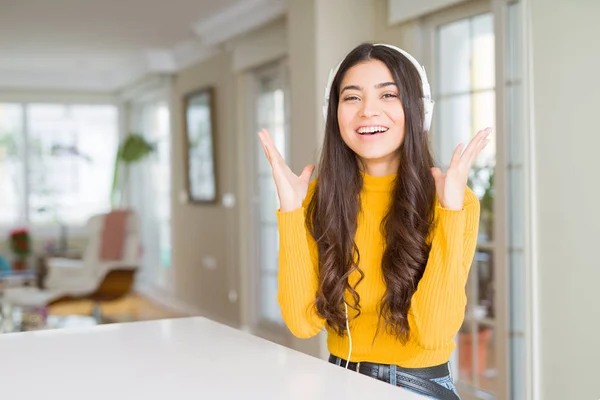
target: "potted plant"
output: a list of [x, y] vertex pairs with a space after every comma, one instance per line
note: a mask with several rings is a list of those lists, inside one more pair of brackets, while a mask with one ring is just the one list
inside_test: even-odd
[[[111, 204], [112, 208], [116, 208], [118, 204], [122, 203], [122, 192], [127, 183], [128, 171], [129, 165], [142, 160], [150, 154], [154, 150], [155, 146], [147, 141], [141, 134], [132, 133], [128, 135], [124, 141], [119, 147], [115, 162], [113, 182], [111, 194]], [[126, 168], [124, 176], [120, 176], [121, 172], [119, 167], [122, 162]]]
[[[477, 285], [479, 298], [470, 300], [477, 304], [468, 308], [469, 320], [464, 322], [459, 331], [458, 337], [459, 367], [461, 374], [471, 376], [474, 371], [473, 360], [473, 352], [476, 351], [477, 359], [477, 374], [482, 375], [487, 367], [488, 350], [493, 334], [493, 328], [477, 321], [484, 319], [493, 319], [495, 315], [493, 284], [493, 260], [489, 252], [477, 250], [472, 268], [477, 268], [478, 281], [470, 280], [469, 285]], [[479, 240], [488, 241], [492, 239], [494, 226], [494, 213], [493, 206], [495, 194], [494, 181], [494, 165], [473, 166], [469, 177], [468, 186], [479, 196], [481, 209]], [[474, 332], [472, 324], [476, 324], [477, 327]], [[473, 343], [476, 335], [478, 344]]]
[[491, 239], [493, 234], [494, 218], [494, 213], [493, 206], [495, 194], [494, 179], [495, 168], [494, 165], [485, 165], [481, 166], [473, 166], [468, 179], [468, 186], [473, 190], [480, 200], [480, 220], [481, 224], [480, 228], [480, 238], [487, 241]]
[[[459, 332], [458, 339], [459, 340], [458, 347], [459, 365], [460, 375], [471, 377], [474, 371], [473, 360], [473, 352], [476, 348], [477, 360], [477, 369], [476, 373], [480, 376], [483, 375], [487, 367], [487, 357], [489, 343], [492, 338], [493, 329], [487, 326], [478, 325], [475, 336], [471, 330], [470, 324], [463, 324]], [[477, 344], [475, 349], [474, 338], [477, 334]]]
[[16, 229], [10, 232], [10, 238], [9, 242], [11, 250], [15, 255], [15, 260], [13, 263], [13, 270], [23, 270], [27, 269], [27, 263], [26, 261], [31, 252], [31, 240], [29, 232], [26, 228], [19, 228], [21, 229]]

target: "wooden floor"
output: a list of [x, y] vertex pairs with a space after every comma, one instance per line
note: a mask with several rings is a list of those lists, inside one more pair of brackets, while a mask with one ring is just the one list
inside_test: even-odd
[[[138, 294], [132, 294], [119, 301], [103, 303], [101, 308], [103, 316], [120, 321], [138, 321], [159, 319], [183, 317], [184, 315], [177, 313], [156, 304], [144, 297]], [[65, 304], [61, 304], [50, 307], [49, 314], [65, 316], [70, 315], [91, 315], [93, 307], [92, 302], [85, 300]]]

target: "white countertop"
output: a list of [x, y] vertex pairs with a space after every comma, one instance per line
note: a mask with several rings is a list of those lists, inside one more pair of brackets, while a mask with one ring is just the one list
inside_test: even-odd
[[211, 399], [273, 400], [392, 399], [418, 400], [422, 397], [373, 379], [339, 367], [201, 317], [187, 318], [7, 334], [0, 335], [0, 396], [4, 399], [62, 399], [104, 399]]

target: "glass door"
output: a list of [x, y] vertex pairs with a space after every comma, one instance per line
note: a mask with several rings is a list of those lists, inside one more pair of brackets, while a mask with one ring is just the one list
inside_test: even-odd
[[254, 249], [253, 289], [255, 296], [254, 324], [259, 326], [261, 330], [279, 331], [284, 325], [277, 299], [278, 285], [278, 263], [279, 241], [276, 211], [280, 206], [270, 166], [258, 139], [256, 133], [263, 128], [268, 129], [279, 151], [288, 163], [289, 129], [287, 105], [285, 63], [281, 61], [252, 71], [251, 76], [252, 135], [251, 144], [252, 159], [251, 212], [253, 239], [252, 245]]
[[153, 288], [170, 291], [172, 282], [171, 259], [171, 150], [170, 117], [168, 104], [163, 101], [135, 104], [132, 111], [132, 121], [133, 131], [142, 135], [148, 142], [154, 146], [154, 151], [146, 158], [132, 167], [131, 194], [132, 204], [138, 213], [141, 226], [143, 250], [142, 257], [142, 268], [139, 279]]
[[459, 143], [467, 143], [479, 130], [489, 126], [497, 128], [495, 134], [474, 165], [468, 183], [480, 200], [481, 210], [478, 244], [467, 284], [467, 303], [464, 322], [456, 338], [457, 348], [451, 359], [458, 390], [463, 399], [526, 399], [525, 320], [526, 295], [525, 278], [525, 177], [525, 132], [520, 115], [522, 103], [520, 37], [520, 1], [492, 0], [460, 5], [428, 17], [427, 26], [432, 87], [436, 103], [432, 140], [442, 168], [447, 168], [454, 148]]

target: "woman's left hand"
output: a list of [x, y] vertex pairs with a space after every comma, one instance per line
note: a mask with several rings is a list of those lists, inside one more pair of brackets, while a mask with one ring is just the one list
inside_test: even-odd
[[489, 142], [488, 136], [492, 132], [492, 128], [486, 128], [485, 130], [479, 131], [462, 153], [463, 144], [460, 144], [455, 150], [451, 160], [450, 165], [445, 174], [438, 168], [432, 168], [432, 174], [434, 178], [439, 202], [443, 208], [454, 210], [461, 210], [463, 207], [464, 196], [471, 166], [480, 153], [486, 146]]

